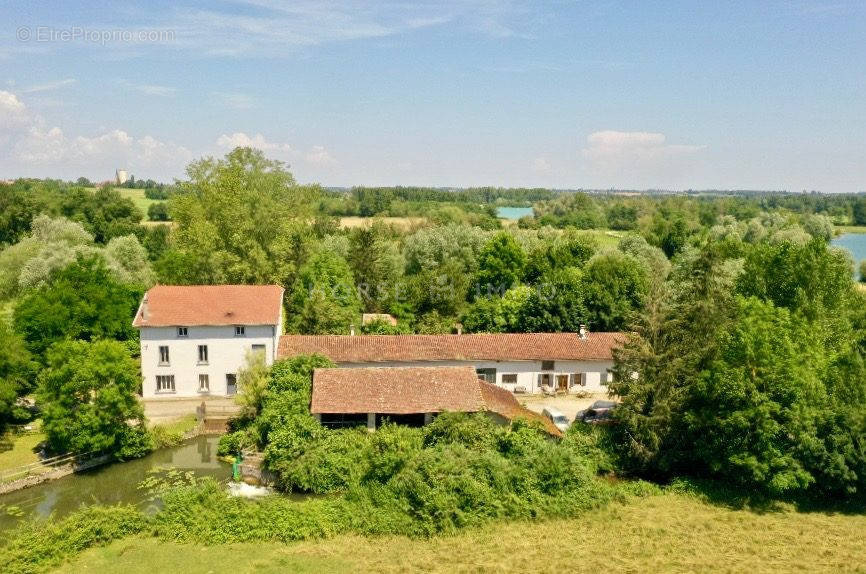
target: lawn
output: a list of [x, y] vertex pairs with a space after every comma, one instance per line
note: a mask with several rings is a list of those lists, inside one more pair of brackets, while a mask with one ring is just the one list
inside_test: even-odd
[[[19, 433], [7, 432], [0, 437], [0, 474], [11, 469], [37, 462], [40, 460], [35, 450], [37, 445], [45, 440], [45, 435], [40, 431], [36, 430], [35, 432], [23, 432]], [[38, 422], [33, 424], [38, 430]], [[16, 476], [13, 478], [20, 478], [20, 476]]]
[[256, 573], [299, 572], [535, 572], [697, 572], [713, 570], [754, 574], [784, 572], [866, 572], [866, 552], [863, 545], [866, 516], [819, 513], [799, 513], [789, 509], [757, 512], [714, 506], [687, 495], [667, 494], [620, 503], [575, 519], [533, 523], [523, 522], [495, 523], [481, 529], [466, 531], [456, 536], [419, 540], [397, 537], [370, 538], [350, 536], [285, 545], [269, 543], [225, 545], [207, 547], [169, 543], [150, 538], [131, 538], [86, 552], [56, 572], [140, 573], [165, 572], [203, 573], [208, 572]]

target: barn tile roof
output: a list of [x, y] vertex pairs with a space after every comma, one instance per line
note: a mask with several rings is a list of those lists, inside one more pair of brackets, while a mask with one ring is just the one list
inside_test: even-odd
[[353, 368], [322, 368], [314, 370], [310, 411], [315, 414], [356, 414], [361, 413], [410, 414], [451, 411], [462, 412], [494, 412], [509, 420], [521, 418], [540, 421], [548, 433], [554, 436], [561, 436], [561, 432], [547, 419], [521, 405], [510, 391], [478, 379], [473, 366], [450, 367], [375, 367]]
[[180, 286], [158, 285], [146, 291], [133, 322], [134, 327], [188, 326], [215, 325], [278, 325], [283, 295], [283, 288], [277, 285], [212, 285]]
[[462, 360], [611, 360], [613, 349], [621, 345], [625, 338], [625, 333], [591, 332], [584, 339], [575, 333], [522, 333], [500, 334], [421, 335], [286, 335], [280, 338], [279, 357], [290, 357], [302, 354], [319, 353], [338, 363], [361, 363]]
[[311, 413], [370, 413], [405, 414], [450, 411], [478, 412], [484, 407], [477, 383], [478, 379], [474, 367], [461, 367], [421, 367], [323, 368], [314, 370], [311, 406]]

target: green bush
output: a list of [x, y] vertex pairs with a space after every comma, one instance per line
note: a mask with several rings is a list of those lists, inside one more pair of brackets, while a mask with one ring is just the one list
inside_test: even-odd
[[146, 518], [132, 506], [103, 507], [95, 506], [79, 511], [60, 521], [45, 521], [33, 522], [17, 529], [0, 551], [0, 561], [4, 574], [28, 574], [43, 571], [62, 562], [66, 559], [91, 547], [104, 545], [121, 538], [144, 531], [147, 524]]

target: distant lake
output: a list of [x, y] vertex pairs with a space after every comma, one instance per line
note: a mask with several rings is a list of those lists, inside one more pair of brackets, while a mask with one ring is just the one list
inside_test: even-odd
[[499, 207], [497, 210], [497, 216], [500, 218], [516, 220], [526, 216], [531, 216], [535, 213], [532, 207]]
[[855, 263], [855, 267], [859, 266], [859, 261], [866, 259], [866, 234], [856, 233], [846, 233], [832, 240], [832, 245], [841, 247], [847, 250], [851, 253]]

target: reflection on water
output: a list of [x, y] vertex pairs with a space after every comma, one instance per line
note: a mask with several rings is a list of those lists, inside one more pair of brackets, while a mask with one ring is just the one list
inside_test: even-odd
[[[101, 467], [29, 488], [0, 496], [0, 529], [10, 528], [28, 517], [44, 518], [50, 516], [61, 517], [85, 505], [128, 503], [147, 506], [146, 493], [139, 490], [137, 486], [153, 468], [171, 468], [194, 471], [197, 476], [212, 476], [221, 480], [231, 477], [231, 465], [218, 461], [216, 457], [218, 437], [206, 437], [202, 436], [188, 441], [177, 447], [159, 450], [141, 459]], [[24, 514], [20, 517], [11, 515], [6, 511], [10, 507], [18, 507]]]

